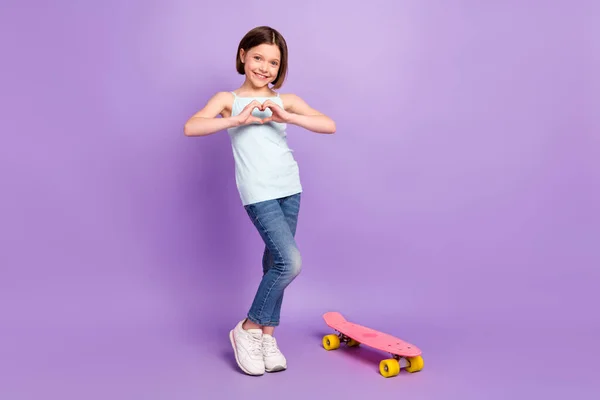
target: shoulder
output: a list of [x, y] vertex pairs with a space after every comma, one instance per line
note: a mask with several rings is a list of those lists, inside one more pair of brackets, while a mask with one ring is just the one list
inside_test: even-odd
[[296, 114], [307, 115], [321, 115], [323, 114], [313, 108], [303, 99], [299, 96], [295, 94], [289, 93], [284, 94], [279, 94], [281, 99], [285, 110]]
[[233, 92], [229, 91], [219, 91], [214, 94], [212, 98], [216, 100], [223, 101], [229, 101], [233, 99], [234, 99], [235, 96]]
[[298, 101], [302, 101], [302, 100], [298, 95], [291, 93], [280, 93], [279, 96], [282, 100], [282, 101], [287, 102], [293, 103]]
[[226, 92], [217, 92], [211, 96], [202, 109], [196, 113], [193, 117], [198, 117], [215, 118], [218, 114], [224, 115], [231, 110], [234, 96], [231, 92]]
[[221, 104], [222, 103], [229, 102], [234, 99], [234, 94], [231, 92], [224, 91], [220, 91], [215, 93], [209, 98], [208, 102], [213, 104], [217, 103]]
[[285, 109], [288, 110], [292, 110], [296, 108], [302, 107], [305, 103], [303, 99], [299, 96], [295, 94], [291, 93], [283, 93], [279, 94], [279, 98], [280, 97]]
[[214, 104], [212, 105], [218, 106], [222, 109], [226, 109], [230, 107], [235, 97], [232, 92], [224, 91], [220, 91], [213, 94], [209, 100], [209, 104]]

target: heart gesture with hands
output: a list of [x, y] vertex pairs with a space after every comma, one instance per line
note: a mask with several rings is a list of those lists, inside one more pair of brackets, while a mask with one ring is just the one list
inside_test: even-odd
[[[244, 108], [235, 118], [239, 125], [260, 124], [271, 122], [285, 123], [289, 121], [290, 117], [290, 113], [286, 111], [278, 105], [270, 100], [266, 101], [262, 104], [256, 100], [254, 100], [246, 106]], [[252, 111], [257, 108], [261, 111], [265, 111], [268, 107], [272, 112], [272, 116], [262, 119], [252, 115]]]
[[260, 106], [261, 112], [268, 108], [272, 111], [272, 115], [262, 120], [263, 123], [269, 122], [271, 121], [279, 123], [285, 123], [289, 122], [290, 118], [290, 113], [286, 111], [278, 105], [270, 100], [268, 100]]
[[235, 118], [236, 122], [241, 126], [255, 123], [262, 124], [262, 120], [256, 116], [252, 115], [252, 111], [256, 108], [261, 108], [262, 104], [256, 100], [254, 100], [246, 106], [244, 108]]

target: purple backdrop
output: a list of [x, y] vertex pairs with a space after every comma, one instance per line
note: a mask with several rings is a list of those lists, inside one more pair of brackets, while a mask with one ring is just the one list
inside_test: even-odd
[[[582, 1], [372, 1], [358, 6], [340, 0], [266, 3], [170, 1], [34, 2], [4, 0], [0, 15], [1, 43], [1, 253], [0, 398], [13, 400], [46, 398], [177, 399], [236, 398], [244, 393], [365, 399], [398, 394], [412, 398], [592, 398], [600, 392], [595, 373], [600, 325], [593, 304], [598, 304], [600, 223], [599, 54], [598, 5]], [[235, 187], [231, 149], [226, 132], [195, 140], [183, 137], [183, 124], [215, 91], [236, 89], [243, 79], [234, 72], [235, 46], [246, 31], [264, 23], [282, 31], [290, 48], [290, 74], [283, 91], [294, 92], [335, 119], [338, 133], [328, 137], [289, 127], [289, 139], [301, 167], [304, 192], [298, 235], [305, 269], [287, 292], [281, 327], [276, 331], [290, 366], [289, 371], [254, 379], [237, 372], [226, 333], [246, 312], [260, 278], [262, 244], [244, 212]], [[378, 362], [387, 355], [364, 348], [327, 352], [319, 346], [327, 330], [320, 315], [336, 309], [351, 319], [412, 341], [424, 350], [425, 370], [387, 380], [378, 375]]]

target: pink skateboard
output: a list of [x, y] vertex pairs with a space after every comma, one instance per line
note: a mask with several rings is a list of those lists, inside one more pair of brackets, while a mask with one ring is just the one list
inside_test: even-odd
[[402, 367], [410, 373], [421, 371], [424, 365], [420, 349], [414, 345], [392, 336], [348, 321], [338, 312], [328, 312], [323, 315], [326, 325], [340, 333], [326, 335], [323, 339], [323, 346], [327, 351], [339, 348], [342, 341], [352, 348], [361, 344], [392, 354], [392, 359], [381, 360], [379, 367], [380, 373], [385, 377], [392, 377], [398, 375]]

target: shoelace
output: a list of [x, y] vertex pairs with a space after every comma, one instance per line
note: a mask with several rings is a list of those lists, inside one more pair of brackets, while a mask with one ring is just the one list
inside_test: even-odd
[[261, 355], [261, 351], [262, 343], [261, 338], [251, 334], [249, 334], [249, 351], [252, 355], [256, 356], [260, 356]]
[[275, 339], [271, 339], [269, 340], [264, 340], [263, 343], [263, 348], [264, 354], [268, 355], [277, 354], [279, 351]]

